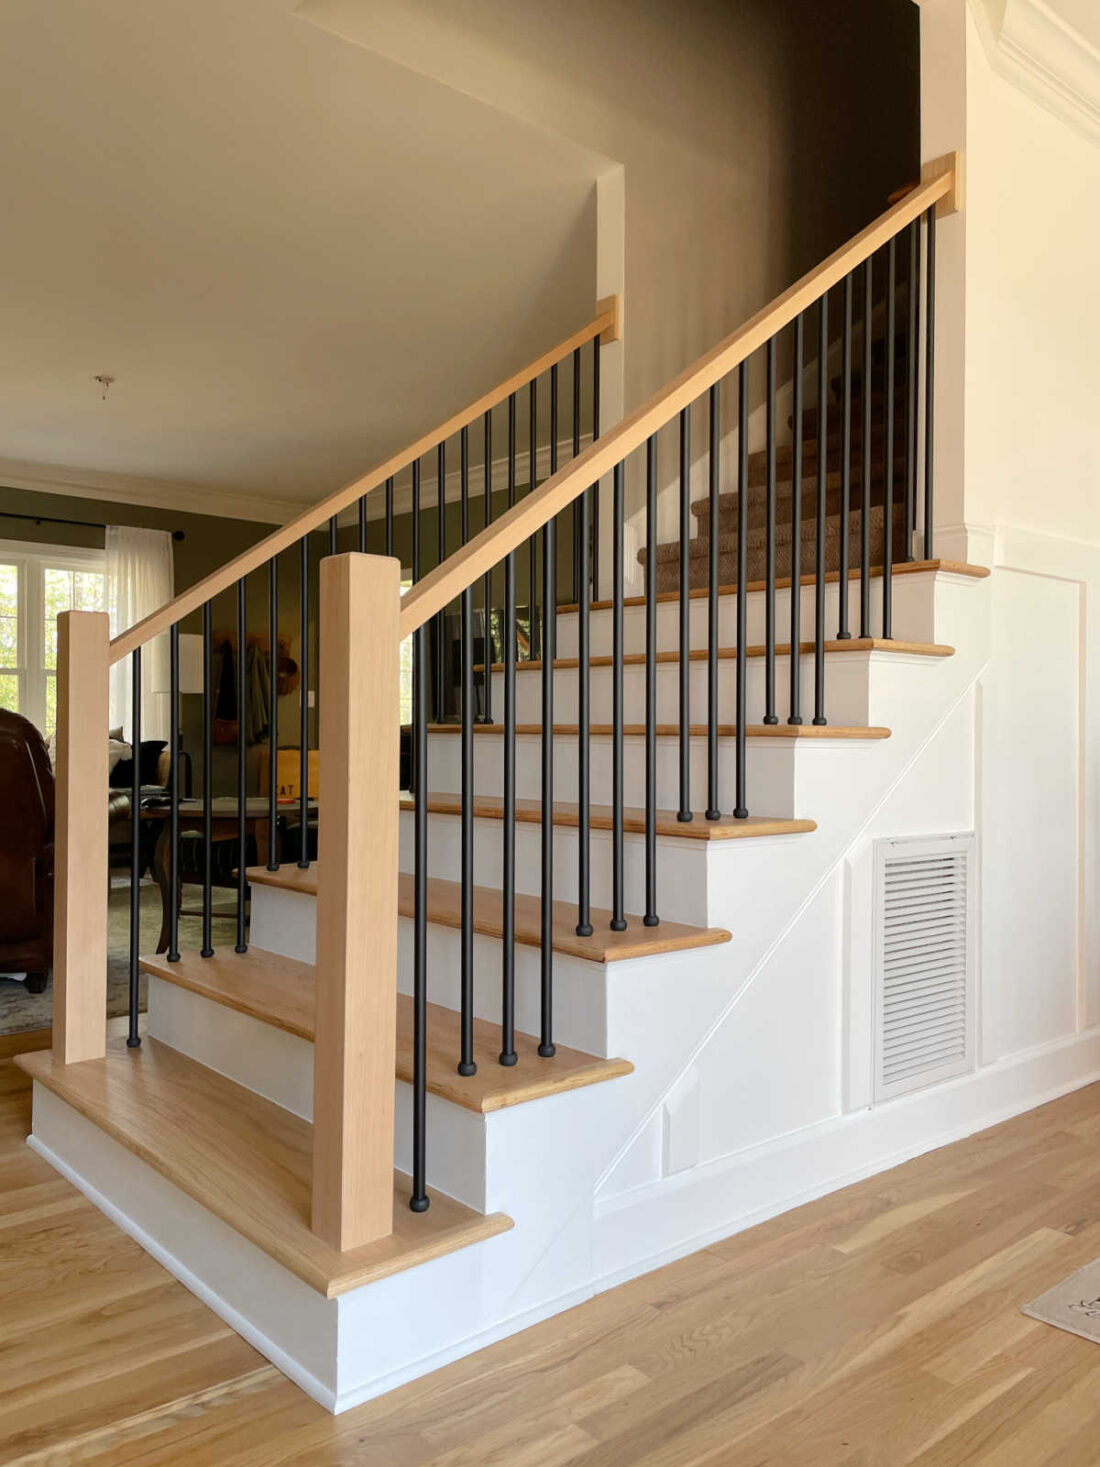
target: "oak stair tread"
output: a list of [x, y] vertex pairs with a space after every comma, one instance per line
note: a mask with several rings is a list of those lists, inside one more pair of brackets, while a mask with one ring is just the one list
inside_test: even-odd
[[394, 1231], [390, 1236], [342, 1253], [310, 1231], [312, 1125], [290, 1112], [151, 1038], [130, 1050], [122, 1040], [109, 1042], [106, 1057], [64, 1066], [48, 1051], [17, 1056], [16, 1065], [178, 1188], [328, 1299], [504, 1232], [514, 1224], [504, 1213], [481, 1215], [444, 1194], [432, 1191], [429, 1211], [414, 1215], [408, 1208], [411, 1184], [405, 1174], [394, 1172]]
[[[891, 737], [892, 729], [882, 726], [814, 725], [810, 723], [792, 725], [784, 722], [775, 725], [755, 724], [745, 725], [746, 739], [849, 740], [853, 741], [880, 740]], [[504, 724], [497, 722], [492, 724], [474, 724], [473, 731], [476, 736], [503, 736]], [[461, 723], [450, 723], [427, 725], [428, 734], [461, 735]], [[541, 737], [544, 726], [540, 724], [516, 724], [516, 737]], [[654, 727], [657, 738], [678, 738], [680, 730], [677, 724], [660, 723]], [[589, 734], [594, 737], [612, 737], [614, 730], [611, 724], [589, 724]], [[554, 724], [554, 736], [579, 736], [579, 724]], [[623, 727], [624, 738], [645, 737], [645, 724], [627, 723]], [[719, 723], [716, 728], [717, 736], [723, 739], [734, 738], [737, 732], [736, 724]], [[706, 724], [690, 724], [689, 729], [690, 738], [702, 738], [708, 735]], [[606, 807], [590, 807], [594, 810]]]
[[[892, 567], [893, 576], [940, 572], [973, 578], [987, 578], [991, 573], [988, 567], [942, 559], [896, 562]], [[658, 604], [679, 601], [679, 591], [659, 591], [655, 598]], [[747, 582], [745, 588], [747, 593], [765, 592], [767, 582], [762, 578]], [[724, 583], [717, 588], [718, 597], [737, 596], [737, 583]], [[709, 587], [691, 587], [688, 593], [689, 599], [706, 599], [709, 595]], [[611, 599], [600, 599], [590, 602], [591, 611], [611, 610], [613, 606]], [[645, 595], [624, 597], [624, 607], [645, 607]], [[558, 607], [559, 616], [578, 613], [579, 607], [575, 602]], [[816, 575], [809, 573], [801, 576], [801, 586], [812, 587], [816, 582]], [[776, 578], [776, 589], [787, 589], [792, 585], [790, 576]], [[840, 580], [838, 569], [829, 569], [825, 576], [826, 584]], [[878, 565], [870, 568], [871, 579], [880, 579], [884, 573], [884, 566]], [[848, 573], [849, 580], [858, 581], [861, 573], [859, 568], [851, 568]]]
[[[944, 658], [954, 655], [955, 649], [950, 645], [854, 636], [847, 639], [829, 639], [824, 642], [824, 651], [828, 654], [859, 652], [882, 652], [890, 654], [923, 656], [931, 658]], [[678, 648], [656, 652], [654, 660], [659, 664], [678, 663], [681, 657]], [[516, 663], [516, 673], [542, 670], [542, 659], [527, 659]], [[623, 666], [645, 666], [646, 652], [632, 652], [623, 655]], [[570, 670], [579, 668], [578, 658], [559, 658], [554, 661], [554, 670]], [[767, 648], [763, 643], [745, 647], [745, 658], [755, 659], [766, 656]], [[613, 657], [607, 653], [589, 658], [589, 667], [607, 667], [613, 665]], [[719, 660], [737, 659], [737, 647], [718, 647], [716, 654]], [[704, 647], [690, 649], [689, 660], [706, 662], [710, 652]], [[777, 658], [790, 657], [790, 642], [775, 644], [774, 653]], [[813, 655], [816, 643], [808, 639], [800, 644], [799, 653]], [[503, 663], [493, 663], [492, 672], [504, 672]], [[484, 671], [484, 666], [479, 664], [474, 671]]]
[[[699, 814], [690, 822], [679, 822], [675, 810], [656, 811], [656, 833], [663, 836], [710, 841], [809, 833], [817, 829], [814, 820], [762, 817], [735, 818], [729, 814], [711, 822]], [[427, 804], [428, 813], [459, 816], [462, 809], [461, 795], [447, 793], [428, 793]], [[474, 795], [471, 811], [474, 818], [502, 819], [504, 808], [502, 798]], [[516, 822], [542, 824], [542, 805], [540, 800], [517, 799], [515, 803]], [[579, 806], [570, 802], [554, 802], [553, 824], [575, 828], [579, 823]], [[637, 808], [623, 808], [623, 828], [626, 833], [645, 833], [645, 810]], [[613, 812], [610, 806], [591, 806], [589, 812], [591, 829], [610, 830], [613, 825]], [[402, 795], [401, 810], [414, 811], [417, 805], [411, 795]], [[555, 726], [555, 734], [562, 731]]]
[[[573, 902], [553, 901], [552, 951], [600, 964], [721, 944], [732, 940], [726, 929], [698, 927], [662, 920], [657, 927], [645, 928], [640, 916], [626, 915], [627, 929], [618, 933], [610, 930], [611, 911], [595, 907], [591, 908], [592, 937], [580, 937], [576, 933], [577, 908]], [[428, 923], [461, 929], [461, 883], [430, 877], [427, 882]], [[316, 896], [318, 862], [305, 869], [291, 864], [270, 872], [266, 867], [247, 868], [249, 883]], [[474, 931], [482, 936], [502, 938], [503, 897], [500, 890], [477, 886], [473, 887]], [[523, 946], [541, 946], [541, 902], [538, 896], [515, 894], [515, 940]], [[399, 874], [398, 910], [401, 917], [414, 917], [414, 889], [412, 873]]]
[[[537, 1037], [517, 1032], [515, 1039], [518, 1062], [513, 1068], [499, 1065], [500, 1027], [482, 1019], [474, 1020], [474, 1055], [478, 1073], [467, 1077], [459, 1076], [455, 1067], [460, 1048], [460, 1014], [439, 1004], [427, 1004], [427, 1091], [467, 1109], [482, 1114], [629, 1074], [634, 1067], [627, 1059], [606, 1059], [561, 1045], [553, 1057], [539, 1057]], [[149, 974], [311, 1042], [314, 1038], [316, 966], [251, 946], [246, 953], [224, 952], [207, 959], [194, 952], [184, 952], [176, 963], [159, 956], [141, 958], [141, 968]], [[408, 994], [397, 995], [396, 1078], [411, 1084], [413, 1079], [413, 1000]]]

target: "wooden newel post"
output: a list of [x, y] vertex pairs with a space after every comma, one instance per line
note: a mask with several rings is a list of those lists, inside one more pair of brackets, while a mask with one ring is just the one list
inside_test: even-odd
[[393, 1201], [398, 865], [400, 682], [399, 638], [400, 562], [395, 559], [348, 553], [323, 559], [320, 574], [320, 761], [312, 1220], [313, 1231], [344, 1251], [392, 1233]]
[[105, 613], [69, 611], [58, 617], [54, 891], [53, 998], [53, 1055], [67, 1064], [104, 1056], [106, 1037], [108, 848], [108, 745], [109, 621]]

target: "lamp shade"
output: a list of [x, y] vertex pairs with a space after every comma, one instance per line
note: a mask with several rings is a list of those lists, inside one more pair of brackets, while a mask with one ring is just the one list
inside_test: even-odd
[[[203, 639], [200, 634], [181, 634], [179, 638], [179, 692], [187, 694], [203, 692], [202, 650]], [[154, 658], [151, 692], [170, 694], [170, 669], [167, 633], [159, 638], [155, 639], [155, 643], [164, 642], [163, 654]]]

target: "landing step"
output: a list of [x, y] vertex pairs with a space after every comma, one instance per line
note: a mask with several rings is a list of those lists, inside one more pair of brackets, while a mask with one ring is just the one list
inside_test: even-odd
[[[698, 814], [691, 822], [679, 822], [675, 810], [658, 810], [655, 823], [657, 835], [698, 840], [715, 841], [808, 833], [817, 829], [814, 820], [759, 817], [736, 819], [730, 814], [711, 821]], [[427, 805], [428, 813], [458, 816], [463, 812], [459, 794], [428, 794]], [[472, 817], [499, 820], [503, 818], [503, 801], [500, 797], [474, 796], [472, 803]], [[574, 802], [554, 802], [553, 825], [574, 828], [579, 825], [579, 807]], [[542, 801], [522, 799], [516, 801], [516, 820], [521, 823], [542, 824]], [[630, 807], [623, 810], [623, 828], [626, 833], [637, 834], [646, 832], [645, 809]], [[590, 828], [597, 830], [613, 829], [613, 812], [611, 806], [589, 806]], [[417, 803], [409, 794], [401, 797], [401, 809], [414, 811]], [[554, 727], [555, 734], [571, 731], [567, 727]], [[538, 734], [542, 728], [529, 726], [527, 731]]]
[[[948, 645], [875, 638], [853, 637], [843, 640], [828, 640], [824, 642], [824, 651], [828, 654], [874, 651], [890, 654], [942, 658], [954, 655], [954, 648]], [[656, 664], [679, 663], [680, 651], [674, 649], [655, 652]], [[542, 671], [542, 659], [530, 659], [515, 663], [517, 672]], [[623, 666], [644, 665], [647, 658], [643, 651], [623, 655]], [[554, 670], [573, 670], [580, 666], [577, 658], [559, 658], [554, 661]], [[753, 645], [745, 648], [745, 658], [754, 659], [764, 657], [767, 652], [766, 645]], [[590, 657], [590, 667], [608, 667], [613, 665], [613, 659], [609, 654]], [[737, 659], [737, 647], [719, 647], [716, 654], [719, 660]], [[691, 661], [706, 661], [709, 655], [708, 648], [692, 648], [688, 654]], [[774, 653], [777, 658], [790, 656], [790, 642], [775, 645]], [[814, 641], [802, 641], [799, 651], [804, 655], [813, 655], [816, 647]], [[493, 663], [491, 671], [504, 672], [503, 663]], [[484, 671], [483, 665], [478, 665], [474, 671]]]
[[419, 1265], [510, 1229], [513, 1221], [504, 1214], [481, 1215], [441, 1193], [432, 1193], [429, 1211], [416, 1215], [409, 1211], [410, 1181], [403, 1173], [394, 1173], [394, 1234], [342, 1254], [310, 1231], [312, 1125], [286, 1110], [148, 1037], [132, 1051], [121, 1041], [111, 1041], [105, 1058], [64, 1066], [47, 1051], [16, 1057], [17, 1066], [162, 1176], [317, 1291], [330, 1298], [373, 1281]]
[[[895, 563], [892, 567], [893, 576], [938, 572], [983, 579], [991, 574], [989, 568], [951, 560], [931, 559]], [[658, 592], [655, 599], [657, 603], [676, 602], [680, 599], [679, 591]], [[767, 588], [765, 579], [746, 581], [746, 593], [764, 592]], [[610, 598], [592, 601], [589, 608], [594, 611], [610, 610], [614, 606]], [[722, 597], [737, 595], [737, 583], [727, 583], [718, 587], [717, 594]], [[645, 595], [624, 598], [624, 607], [645, 607]], [[709, 587], [691, 587], [688, 599], [706, 598], [709, 594]], [[559, 615], [576, 614], [579, 608], [576, 603], [562, 605], [558, 609]], [[811, 573], [801, 576], [801, 586], [812, 587], [816, 582], [816, 576]], [[840, 580], [840, 571], [833, 569], [826, 572], [826, 583], [832, 583]], [[776, 578], [776, 589], [788, 589], [791, 584], [791, 577]], [[883, 566], [873, 566], [870, 571], [871, 578], [882, 578]], [[848, 571], [849, 580], [858, 581], [861, 573], [859, 567]]]
[[[577, 908], [572, 902], [553, 901], [552, 948], [556, 952], [598, 963], [606, 963], [721, 944], [732, 940], [726, 929], [697, 927], [662, 920], [657, 927], [645, 928], [640, 916], [626, 916], [627, 929], [618, 933], [610, 930], [611, 911], [592, 907], [593, 936], [587, 938], [576, 935]], [[456, 929], [461, 927], [461, 884], [439, 878], [427, 879], [427, 922]], [[247, 869], [249, 883], [316, 896], [318, 862], [305, 869], [289, 865], [270, 872], [265, 866]], [[501, 891], [477, 886], [473, 887], [474, 932], [497, 939], [503, 936]], [[541, 902], [537, 896], [515, 894], [515, 938], [522, 946], [541, 946]], [[398, 907], [401, 917], [414, 917], [414, 887], [411, 873], [400, 873]]]
[[[625, 1059], [605, 1059], [559, 1045], [554, 1057], [539, 1057], [537, 1037], [516, 1033], [517, 1064], [512, 1068], [499, 1065], [500, 1027], [480, 1019], [474, 1022], [474, 1057], [479, 1069], [474, 1076], [459, 1077], [455, 1067], [460, 1050], [459, 1014], [440, 1005], [428, 1003], [427, 1091], [474, 1112], [486, 1113], [632, 1073], [633, 1065]], [[217, 953], [208, 960], [193, 952], [182, 953], [179, 961], [171, 963], [161, 956], [141, 958], [141, 969], [158, 978], [312, 1042], [314, 1035], [316, 967], [253, 946], [245, 953]], [[413, 1004], [410, 996], [397, 995], [396, 1077], [411, 1084], [413, 1077]]]

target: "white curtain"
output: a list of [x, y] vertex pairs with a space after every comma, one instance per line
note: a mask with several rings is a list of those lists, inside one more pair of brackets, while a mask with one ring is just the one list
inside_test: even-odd
[[[135, 624], [174, 598], [174, 580], [172, 539], [170, 532], [108, 525], [105, 536], [108, 602], [112, 638]], [[168, 638], [164, 633], [142, 649], [141, 740], [170, 738], [170, 711], [168, 701]], [[132, 742], [131, 697], [131, 659], [127, 657], [111, 668], [110, 695], [110, 727], [123, 726], [125, 740]]]

